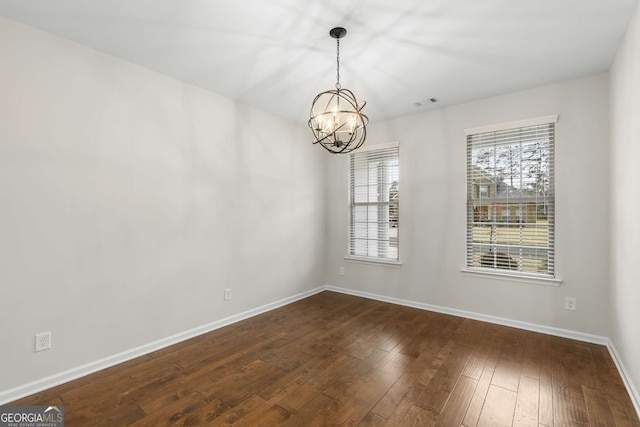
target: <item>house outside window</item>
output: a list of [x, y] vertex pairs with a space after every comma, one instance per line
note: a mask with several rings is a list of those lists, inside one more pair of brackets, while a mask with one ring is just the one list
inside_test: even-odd
[[359, 150], [350, 154], [349, 179], [350, 185], [349, 190], [350, 206], [349, 239], [348, 253], [350, 257], [382, 262], [399, 262], [399, 234], [400, 230], [399, 213], [400, 196], [399, 187], [399, 148], [398, 143], [392, 143]]
[[558, 116], [548, 116], [542, 118], [507, 124], [467, 130], [467, 223], [466, 268], [492, 272], [555, 278], [555, 257], [554, 236], [555, 232], [554, 155], [555, 124]]

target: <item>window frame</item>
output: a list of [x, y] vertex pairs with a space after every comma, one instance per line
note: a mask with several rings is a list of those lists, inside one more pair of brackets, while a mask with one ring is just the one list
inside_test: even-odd
[[[362, 147], [349, 154], [347, 170], [347, 184], [348, 188], [347, 211], [348, 218], [347, 223], [347, 241], [346, 254], [343, 258], [348, 261], [370, 264], [370, 263], [384, 266], [397, 267], [401, 267], [400, 256], [400, 242], [401, 236], [400, 206], [401, 202], [400, 189], [400, 150], [398, 141]], [[397, 230], [397, 258], [388, 258], [369, 256], [356, 255], [352, 254], [353, 226], [353, 210], [355, 206], [366, 206], [364, 205], [379, 206], [389, 206], [390, 209], [392, 205], [397, 206], [397, 214], [396, 227], [392, 227]], [[392, 202], [390, 197], [389, 202], [354, 202], [352, 168], [352, 156], [356, 156], [383, 150], [393, 149], [394, 147], [397, 151], [398, 172], [397, 183], [397, 202]]]
[[[555, 137], [557, 130], [558, 115], [547, 116], [486, 126], [465, 129], [465, 187], [465, 246], [464, 266], [461, 270], [463, 274], [472, 276], [554, 286], [560, 286], [561, 280], [558, 276], [557, 254], [555, 232], [555, 207], [556, 203], [554, 178], [557, 170], [555, 159]], [[551, 236], [549, 250], [552, 255], [553, 268], [551, 274], [516, 271], [505, 268], [473, 266], [473, 260], [469, 251], [473, 252], [473, 237], [470, 230], [473, 220], [471, 212], [474, 197], [479, 195], [480, 189], [478, 184], [478, 195], [472, 195], [469, 181], [471, 176], [470, 168], [472, 165], [470, 155], [473, 148], [471, 138], [477, 135], [503, 131], [516, 130], [537, 126], [550, 125], [554, 125], [550, 149], [552, 158], [550, 162], [551, 168], [547, 175], [551, 180], [551, 200], [554, 217], [550, 229]], [[498, 199], [494, 197], [494, 204], [498, 203]]]

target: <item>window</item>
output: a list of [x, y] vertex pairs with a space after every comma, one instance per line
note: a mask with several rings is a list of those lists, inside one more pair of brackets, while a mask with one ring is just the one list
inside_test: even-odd
[[467, 245], [466, 268], [477, 268], [489, 271], [554, 278], [554, 138], [557, 115], [517, 123], [467, 130]]
[[387, 262], [397, 262], [399, 258], [398, 250], [399, 222], [399, 150], [397, 142], [383, 147], [379, 146], [369, 150], [362, 150], [350, 154], [350, 216], [349, 239], [349, 256]]

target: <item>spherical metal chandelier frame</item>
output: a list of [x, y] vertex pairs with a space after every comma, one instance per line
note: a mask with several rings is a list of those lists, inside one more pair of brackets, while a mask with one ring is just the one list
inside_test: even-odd
[[358, 102], [352, 91], [342, 88], [340, 84], [339, 40], [346, 35], [346, 29], [337, 26], [330, 31], [331, 37], [336, 39], [337, 47], [337, 78], [335, 90], [330, 90], [320, 93], [314, 98], [311, 109], [308, 124], [314, 135], [314, 144], [319, 144], [333, 154], [348, 153], [362, 146], [366, 138], [366, 127], [368, 123], [368, 117], [361, 112], [367, 102], [363, 101]]

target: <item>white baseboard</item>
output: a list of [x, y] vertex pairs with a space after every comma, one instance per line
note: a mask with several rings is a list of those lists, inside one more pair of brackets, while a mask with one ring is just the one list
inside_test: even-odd
[[440, 313], [496, 324], [562, 337], [606, 346], [609, 340], [605, 337], [541, 325], [504, 318], [483, 314], [450, 308], [380, 295], [332, 286], [327, 286], [327, 290], [366, 298]]
[[323, 291], [327, 288], [323, 286], [252, 309], [169, 337], [146, 344], [105, 358], [25, 384], [0, 392], [0, 406], [47, 389], [79, 378], [127, 361], [195, 337], [220, 328], [281, 307]]
[[390, 297], [327, 285], [326, 290], [395, 304], [466, 318], [527, 330], [570, 339], [602, 345], [606, 346], [622, 378], [631, 400], [640, 419], [640, 396], [610, 338], [590, 334], [514, 320], [455, 309]]

